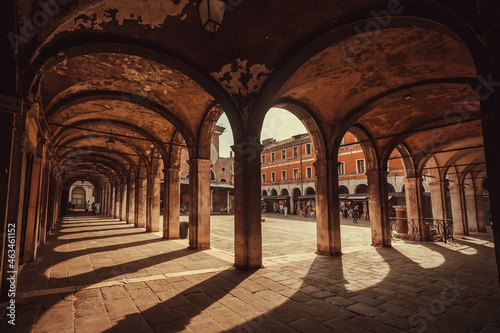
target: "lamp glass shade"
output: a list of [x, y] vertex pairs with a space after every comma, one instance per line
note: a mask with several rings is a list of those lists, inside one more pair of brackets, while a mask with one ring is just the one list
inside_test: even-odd
[[218, 31], [222, 24], [226, 7], [226, 3], [221, 0], [200, 0], [198, 4], [198, 9], [202, 26], [206, 30], [210, 33], [214, 34]]
[[110, 138], [106, 143], [108, 151], [109, 150], [113, 150], [114, 148], [115, 142], [113, 138]]

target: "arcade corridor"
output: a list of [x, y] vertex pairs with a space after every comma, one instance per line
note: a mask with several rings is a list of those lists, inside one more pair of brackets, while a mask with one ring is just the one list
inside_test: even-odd
[[[159, 331], [170, 330], [299, 331], [358, 330], [381, 331], [420, 330], [419, 325], [488, 332], [497, 329], [500, 245], [500, 2], [496, 0], [307, 0], [1, 0], [0, 5], [0, 67], [0, 237], [1, 241], [0, 308], [6, 316], [17, 316], [18, 326], [35, 324], [35, 331], [93, 330], [88, 325], [138, 332], [137, 324]], [[287, 110], [300, 120], [310, 136], [311, 174], [314, 183], [314, 224], [299, 237], [309, 237], [301, 251], [294, 235], [261, 221], [263, 123], [272, 108]], [[363, 229], [363, 242], [340, 218], [339, 155], [345, 133], [352, 133], [365, 158], [356, 171], [367, 180], [364, 196], [370, 221]], [[234, 212], [233, 220], [211, 218], [211, 168], [215, 163], [212, 135], [222, 114], [227, 117], [232, 135], [231, 191], [225, 192]], [[389, 202], [388, 162], [395, 157], [400, 161], [405, 206], [397, 208], [398, 235], [422, 242], [406, 243], [393, 237], [392, 208]], [[99, 217], [74, 217], [67, 207], [70, 200], [99, 204]], [[462, 246], [446, 246], [434, 241], [439, 225]], [[180, 221], [188, 221], [188, 240], [180, 240]], [[181, 217], [181, 202], [189, 204], [188, 215]], [[285, 155], [276, 152], [280, 161], [292, 163]], [[430, 197], [424, 198], [424, 177]], [[432, 218], [423, 215], [426, 202]]]

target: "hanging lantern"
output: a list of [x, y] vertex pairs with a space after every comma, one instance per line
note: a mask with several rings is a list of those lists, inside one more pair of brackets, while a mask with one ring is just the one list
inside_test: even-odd
[[107, 143], [106, 141], [107, 149], [111, 151], [112, 150], [114, 149], [115, 141], [110, 135], [109, 141], [108, 139]]
[[212, 37], [215, 35], [222, 25], [223, 20], [226, 7], [226, 3], [222, 0], [200, 0], [197, 5], [200, 17], [201, 23], [203, 28], [209, 32]]

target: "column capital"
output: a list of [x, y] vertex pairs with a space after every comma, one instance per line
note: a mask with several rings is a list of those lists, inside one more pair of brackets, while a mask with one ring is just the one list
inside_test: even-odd
[[231, 150], [232, 149], [234, 153], [239, 153], [245, 155], [255, 153], [261, 153], [264, 147], [260, 142], [256, 141], [244, 141], [239, 143], [238, 143], [231, 146]]
[[171, 172], [178, 172], [180, 171], [180, 167], [170, 167], [166, 168], [162, 169], [162, 170], [164, 173]]
[[422, 184], [422, 178], [420, 177], [408, 177], [404, 178], [405, 187], [408, 188], [412, 187], [416, 187], [418, 184]]
[[327, 167], [328, 168], [332, 168], [333, 167], [338, 169], [341, 163], [335, 160], [323, 159], [319, 160], [315, 160], [313, 163], [314, 168], [315, 167], [316, 174], [318, 174], [318, 170], [324, 169], [325, 171]]

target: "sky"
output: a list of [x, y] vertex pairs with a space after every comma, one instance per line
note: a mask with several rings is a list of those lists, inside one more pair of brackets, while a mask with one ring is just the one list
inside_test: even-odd
[[[297, 117], [284, 109], [276, 108], [271, 108], [268, 112], [264, 120], [260, 141], [269, 138], [274, 138], [278, 141], [289, 138], [298, 134], [307, 133], [306, 129]], [[220, 118], [217, 124], [226, 128], [225, 132], [220, 137], [220, 151], [219, 153], [221, 157], [229, 157], [231, 148], [230, 148], [233, 143], [233, 138], [231, 128], [228, 119], [224, 113]]]

